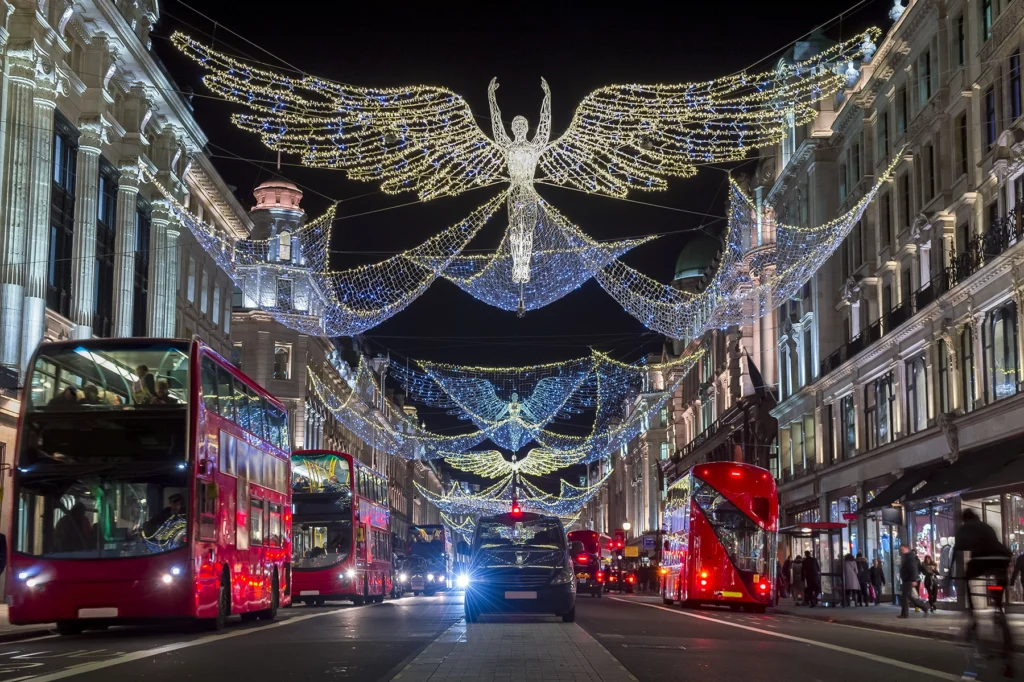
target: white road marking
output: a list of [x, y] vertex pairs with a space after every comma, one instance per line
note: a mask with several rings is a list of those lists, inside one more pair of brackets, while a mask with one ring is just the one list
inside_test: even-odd
[[129, 653], [117, 658], [103, 661], [82, 664], [44, 675], [19, 678], [17, 680], [31, 680], [35, 682], [47, 682], [64, 679], [86, 673], [183, 649], [241, 636], [253, 634], [323, 616], [354, 611], [349, 607], [287, 618], [258, 627], [240, 629], [220, 634], [202, 637], [194, 640], [173, 643], [158, 647]]
[[942, 679], [958, 682], [961, 678], [960, 674], [952, 674], [857, 650], [829, 643], [817, 641], [792, 635], [776, 632], [676, 609], [670, 609], [663, 606], [628, 600], [613, 598], [616, 601], [663, 610], [673, 614], [716, 623], [726, 626], [741, 629], [844, 653], [900, 668]]

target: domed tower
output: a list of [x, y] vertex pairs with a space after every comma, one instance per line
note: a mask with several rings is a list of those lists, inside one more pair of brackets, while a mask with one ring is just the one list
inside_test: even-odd
[[300, 206], [303, 194], [294, 183], [275, 177], [255, 187], [253, 194], [257, 202], [250, 212], [254, 227], [251, 234], [253, 240], [271, 239], [268, 258], [272, 262], [301, 264], [303, 260], [299, 245], [299, 241], [295, 234], [305, 221], [305, 212]]
[[700, 233], [689, 242], [680, 253], [677, 260], [673, 280], [673, 286], [681, 290], [695, 293], [700, 290], [701, 283], [709, 268], [715, 264], [722, 249], [722, 242], [716, 237]]

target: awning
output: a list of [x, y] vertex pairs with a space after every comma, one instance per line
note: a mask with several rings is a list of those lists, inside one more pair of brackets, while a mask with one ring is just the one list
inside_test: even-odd
[[943, 461], [906, 471], [902, 476], [880, 492], [875, 498], [859, 507], [856, 513], [860, 514], [890, 506], [911, 492], [917, 485], [926, 480], [938, 471], [946, 467], [947, 463]]
[[906, 498], [907, 502], [918, 501], [954, 495], [968, 489], [1003, 468], [1008, 462], [1019, 454], [1015, 449], [1001, 448], [984, 452], [962, 454], [955, 463], [937, 472], [929, 478], [927, 484], [919, 490]]
[[980, 499], [1004, 493], [1024, 490], [1024, 457], [1017, 457], [1009, 462], [1006, 466], [992, 473], [961, 493], [961, 499], [968, 500]]

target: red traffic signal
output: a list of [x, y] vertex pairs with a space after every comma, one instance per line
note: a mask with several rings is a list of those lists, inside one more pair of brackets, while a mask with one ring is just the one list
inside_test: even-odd
[[518, 515], [522, 513], [521, 507], [517, 504], [512, 505], [511, 514], [514, 515]]

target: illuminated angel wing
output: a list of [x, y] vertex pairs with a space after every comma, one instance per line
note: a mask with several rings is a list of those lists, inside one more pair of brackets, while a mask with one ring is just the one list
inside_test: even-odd
[[442, 455], [446, 462], [455, 468], [487, 478], [498, 478], [510, 475], [514, 472], [531, 476], [544, 476], [559, 470], [580, 463], [587, 451], [570, 451], [533, 448], [521, 459], [515, 462], [507, 460], [501, 452], [496, 450], [459, 453], [443, 453]]
[[480, 129], [465, 99], [447, 89], [429, 86], [390, 88], [367, 88], [345, 85], [308, 76], [294, 78], [248, 65], [177, 32], [171, 37], [175, 45], [205, 69], [204, 84], [225, 98], [243, 105], [252, 112], [232, 116], [239, 128], [259, 135], [269, 148], [299, 155], [304, 166], [344, 169], [351, 179], [378, 182], [384, 192], [415, 191], [422, 200], [455, 194], [505, 180], [505, 155]]
[[546, 176], [538, 180], [617, 197], [624, 197], [629, 189], [664, 190], [667, 176], [685, 177], [695, 174], [695, 164], [746, 158], [748, 151], [780, 142], [791, 126], [805, 124], [816, 115], [814, 104], [836, 93], [844, 83], [847, 64], [869, 52], [880, 31], [873, 29], [852, 40], [837, 44], [806, 61], [781, 65], [774, 71], [755, 75], [741, 74], [706, 82], [671, 85], [617, 85], [604, 87], [589, 94], [578, 107], [567, 132], [547, 146], [538, 163]]

